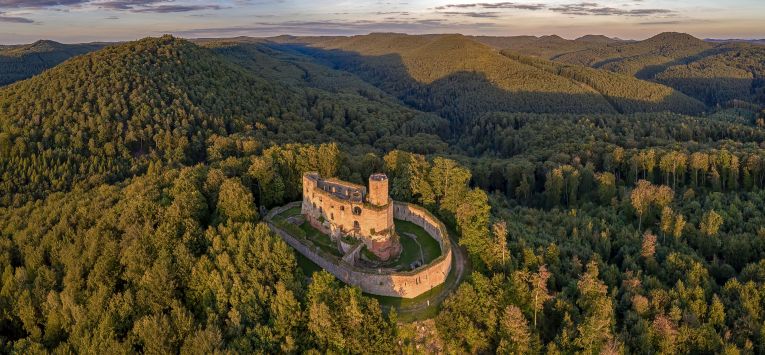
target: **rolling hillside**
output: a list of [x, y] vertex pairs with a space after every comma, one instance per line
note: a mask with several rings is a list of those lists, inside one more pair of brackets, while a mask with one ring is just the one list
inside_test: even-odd
[[187, 41], [164, 36], [109, 47], [66, 62], [33, 78], [0, 89], [0, 168], [4, 173], [0, 178], [0, 189], [6, 199], [0, 204], [11, 204], [51, 191], [65, 190], [76, 184], [87, 184], [119, 180], [140, 172], [153, 161], [160, 160], [173, 165], [194, 163], [214, 156], [230, 142], [219, 138], [235, 134], [247, 134], [255, 147], [277, 140], [283, 142], [351, 142], [358, 147], [379, 144], [391, 148], [427, 149], [434, 144], [441, 149], [446, 146], [435, 133], [448, 130], [444, 119], [416, 111], [389, 100], [356, 94], [337, 95], [328, 91], [283, 83], [265, 74], [235, 64], [216, 53]]
[[581, 86], [570, 80], [509, 59], [489, 47], [459, 35], [430, 35], [416, 36], [393, 34], [372, 34], [316, 42], [311, 46], [294, 47], [336, 68], [349, 71], [398, 98], [407, 104], [421, 110], [435, 112], [453, 122], [453, 129], [457, 129], [466, 119], [477, 114], [494, 111], [551, 112], [613, 112], [613, 108], [595, 91]]
[[499, 50], [508, 50], [519, 54], [538, 57], [547, 59], [551, 59], [563, 54], [568, 53], [611, 46], [618, 46], [629, 42], [614, 39], [600, 35], [589, 35], [583, 36], [574, 40], [568, 40], [556, 35], [538, 36], [514, 36], [508, 37], [476, 36], [471, 38], [479, 42], [487, 45]]
[[698, 54], [715, 46], [684, 33], [662, 33], [645, 40], [618, 46], [605, 46], [563, 54], [554, 58], [556, 61], [587, 66], [604, 69], [619, 73], [641, 77], [651, 77], [646, 73], [638, 73], [646, 69], [650, 70], [649, 66], [661, 65], [678, 59]]
[[458, 127], [475, 115], [490, 112], [531, 112], [552, 113], [556, 112], [579, 113], [642, 112], [666, 110], [684, 112], [700, 112], [703, 108], [701, 104], [665, 86], [584, 68], [577, 69], [577, 74], [562, 75], [558, 70], [548, 70], [527, 57], [505, 55], [468, 37], [457, 35], [430, 35], [416, 36], [393, 34], [374, 34], [366, 36], [357, 36], [314, 41], [310, 47], [291, 45], [337, 68], [353, 72], [369, 82], [418, 109], [436, 112], [449, 119]]
[[509, 53], [505, 53], [508, 57], [575, 81], [596, 90], [604, 96], [618, 112], [623, 113], [673, 111], [673, 112], [696, 113], [703, 111], [704, 107], [702, 103], [668, 86], [637, 79], [631, 76], [575, 65], [568, 65], [536, 58], [525, 57]]
[[103, 48], [106, 44], [62, 44], [57, 42], [46, 40], [42, 40], [26, 45], [5, 46], [0, 49], [0, 86], [6, 85], [21, 80], [28, 78], [54, 66], [74, 56], [86, 53]]
[[739, 100], [765, 104], [765, 46], [753, 45], [740, 43], [727, 45], [716, 48], [714, 53], [684, 62], [674, 63], [655, 75], [654, 80], [673, 87], [691, 96], [702, 100], [709, 105], [725, 104], [733, 100]]

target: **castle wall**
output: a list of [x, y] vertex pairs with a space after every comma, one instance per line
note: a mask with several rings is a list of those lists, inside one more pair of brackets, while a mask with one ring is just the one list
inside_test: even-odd
[[[371, 251], [384, 260], [390, 257], [390, 253], [398, 252], [390, 237], [394, 214], [392, 201], [387, 195], [387, 188], [385, 189], [386, 202], [382, 207], [363, 202], [363, 196], [359, 196], [358, 201], [348, 197], [349, 186], [325, 184], [319, 179], [318, 175], [306, 174], [303, 178], [303, 202], [301, 208], [301, 212], [313, 227], [335, 238], [347, 234], [361, 237]], [[331, 191], [327, 191], [319, 185], [319, 181]], [[362, 186], [356, 189], [364, 191]], [[387, 178], [385, 183], [387, 187]]]
[[360, 268], [349, 264], [337, 257], [324, 252], [319, 247], [312, 247], [270, 222], [272, 217], [290, 208], [298, 206], [301, 202], [296, 202], [271, 211], [267, 217], [270, 228], [290, 245], [322, 268], [328, 271], [347, 284], [357, 286], [367, 293], [386, 296], [409, 298], [414, 298], [445, 282], [451, 269], [452, 259], [451, 243], [448, 237], [448, 233], [444, 225], [424, 208], [410, 204], [398, 202], [392, 202], [395, 218], [412, 222], [430, 233], [432, 237], [438, 241], [441, 246], [442, 254], [432, 262], [411, 271], [403, 272], [379, 273], [374, 270]]

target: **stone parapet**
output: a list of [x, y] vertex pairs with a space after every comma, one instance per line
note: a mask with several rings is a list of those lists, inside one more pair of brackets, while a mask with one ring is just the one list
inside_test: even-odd
[[448, 232], [443, 223], [422, 207], [408, 203], [394, 202], [394, 218], [411, 222], [421, 227], [431, 235], [441, 245], [441, 255], [430, 263], [410, 271], [394, 272], [381, 272], [375, 269], [368, 269], [352, 265], [338, 257], [325, 252], [305, 239], [291, 235], [271, 219], [289, 208], [302, 206], [300, 201], [293, 203], [271, 210], [266, 217], [269, 227], [292, 247], [322, 268], [328, 271], [347, 284], [357, 286], [366, 293], [385, 296], [408, 298], [414, 298], [445, 282], [451, 268], [452, 260], [452, 245], [448, 236]]

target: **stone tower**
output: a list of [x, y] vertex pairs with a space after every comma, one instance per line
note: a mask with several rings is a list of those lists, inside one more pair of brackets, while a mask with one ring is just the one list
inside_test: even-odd
[[367, 201], [371, 204], [377, 206], [384, 206], [388, 204], [389, 200], [389, 192], [388, 179], [386, 175], [382, 173], [376, 173], [369, 176], [369, 191], [367, 197]]

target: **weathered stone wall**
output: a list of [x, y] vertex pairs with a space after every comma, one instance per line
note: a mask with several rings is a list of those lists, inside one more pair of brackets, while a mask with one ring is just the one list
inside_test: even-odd
[[[316, 219], [321, 217], [331, 225], [330, 230], [341, 230], [343, 234], [353, 234], [368, 237], [390, 229], [393, 224], [393, 213], [391, 204], [379, 207], [338, 197], [335, 193], [326, 191], [319, 187], [307, 175], [303, 179], [304, 188], [302, 210], [303, 214]], [[353, 210], [357, 208], [358, 214], [354, 214]]]
[[330, 182], [323, 180], [315, 173], [308, 173], [303, 176], [303, 202], [300, 210], [313, 227], [335, 238], [348, 234], [362, 238], [368, 249], [383, 260], [397, 256], [400, 250], [397, 240], [391, 238], [393, 225], [393, 208], [392, 201], [387, 194], [387, 177], [383, 180], [374, 180], [370, 177], [370, 183], [384, 184], [384, 191], [379, 191], [383, 187], [375, 186], [375, 190], [386, 195], [380, 198], [383, 204], [378, 206], [363, 202], [362, 196], [358, 199], [348, 198], [348, 191], [366, 191], [363, 187], [352, 184], [342, 185], [344, 182], [337, 180]]
[[452, 246], [445, 226], [436, 218], [422, 207], [406, 203], [394, 202], [394, 212], [395, 218], [412, 222], [427, 231], [441, 244], [442, 255], [430, 263], [411, 271], [403, 272], [379, 273], [374, 270], [357, 267], [349, 264], [337, 257], [326, 253], [317, 247], [311, 247], [305, 243], [280, 228], [271, 221], [272, 217], [292, 207], [301, 206], [299, 201], [273, 210], [268, 214], [267, 219], [272, 230], [281, 237], [290, 245], [322, 268], [328, 271], [347, 284], [358, 286], [365, 292], [378, 295], [408, 298], [414, 298], [445, 282], [451, 268], [452, 258]]

